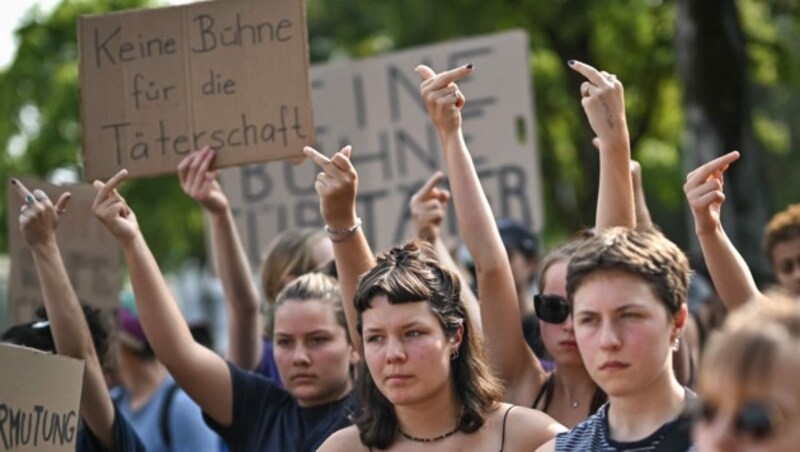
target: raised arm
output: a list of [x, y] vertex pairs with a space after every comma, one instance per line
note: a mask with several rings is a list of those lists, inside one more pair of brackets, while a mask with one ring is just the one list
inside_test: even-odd
[[724, 182], [723, 175], [728, 166], [739, 159], [739, 153], [734, 151], [706, 163], [688, 174], [684, 188], [695, 222], [695, 228], [712, 281], [723, 302], [728, 309], [735, 309], [760, 296], [760, 292], [745, 261], [735, 248], [725, 232], [720, 221], [721, 207], [725, 200], [723, 190]]
[[19, 218], [19, 222], [25, 239], [31, 249], [57, 353], [86, 361], [81, 400], [81, 415], [89, 429], [104, 447], [111, 449], [113, 445], [114, 408], [106, 386], [101, 366], [85, 316], [70, 281], [56, 242], [55, 230], [70, 198], [70, 193], [62, 194], [54, 206], [45, 193], [38, 189], [31, 193], [19, 180], [11, 179], [15, 190], [25, 201]]
[[528, 391], [543, 379], [543, 372], [538, 361], [525, 342], [522, 329], [516, 291], [507, 254], [490, 207], [480, 182], [461, 130], [461, 108], [466, 100], [454, 82], [472, 73], [473, 69], [471, 65], [436, 74], [429, 67], [420, 65], [416, 69], [423, 79], [420, 89], [429, 114], [439, 135], [449, 172], [450, 189], [453, 195], [457, 219], [462, 236], [475, 261], [484, 334], [492, 365], [506, 384], [506, 400], [515, 403], [530, 404]]
[[303, 151], [322, 171], [318, 174], [314, 186], [319, 196], [321, 213], [333, 245], [335, 262], [351, 340], [359, 354], [363, 357], [363, 342], [356, 326], [357, 315], [353, 301], [354, 294], [360, 277], [375, 265], [375, 259], [360, 224], [361, 220], [357, 217], [355, 206], [358, 182], [358, 174], [350, 161], [351, 147], [347, 146], [330, 158], [307, 146]]
[[642, 170], [639, 162], [632, 160], [630, 162], [630, 169], [633, 186], [635, 205], [635, 209], [636, 227], [640, 229], [647, 229], [653, 227], [653, 223], [646, 201], [642, 180]]
[[632, 228], [636, 227], [633, 190], [630, 171], [630, 146], [625, 111], [623, 86], [615, 76], [598, 70], [582, 62], [572, 60], [568, 63], [572, 69], [584, 76], [588, 80], [581, 84], [582, 105], [593, 130], [599, 140], [600, 168], [600, 177], [595, 227], [599, 230], [617, 226]]
[[438, 171], [431, 176], [411, 198], [409, 203], [417, 238], [429, 242], [433, 246], [439, 260], [448, 268], [456, 273], [462, 281], [461, 290], [461, 296], [475, 328], [482, 333], [482, 325], [479, 302], [469, 286], [468, 281], [461, 269], [455, 262], [440, 235], [440, 226], [445, 217], [447, 210], [447, 204], [450, 198], [450, 192], [445, 189], [437, 188], [444, 175]]
[[187, 324], [180, 311], [140, 230], [134, 213], [116, 189], [127, 176], [127, 170], [122, 170], [105, 183], [96, 180], [94, 184], [97, 194], [93, 207], [94, 214], [118, 240], [124, 252], [140, 318], [145, 334], [157, 357], [168, 369], [180, 387], [212, 418], [223, 426], [229, 426], [232, 420], [232, 386], [229, 370], [224, 360], [210, 350], [195, 342]]
[[210, 219], [214, 267], [223, 287], [226, 303], [228, 322], [229, 345], [227, 356], [238, 367], [251, 370], [256, 369], [262, 356], [263, 346], [261, 339], [262, 323], [259, 307], [260, 301], [257, 287], [253, 281], [251, 268], [237, 230], [228, 200], [216, 179], [219, 171], [210, 171], [210, 166], [217, 153], [212, 149], [206, 146], [203, 150], [194, 152], [183, 159], [178, 166], [178, 173], [183, 191], [202, 205]]

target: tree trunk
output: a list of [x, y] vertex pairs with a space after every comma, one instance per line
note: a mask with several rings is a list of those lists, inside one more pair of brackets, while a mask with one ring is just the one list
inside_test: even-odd
[[[676, 41], [679, 77], [683, 85], [683, 101], [685, 112], [685, 142], [683, 146], [683, 165], [687, 173], [703, 163], [732, 150], [739, 150], [743, 156], [726, 173], [726, 201], [723, 207], [723, 224], [732, 241], [749, 265], [757, 281], [763, 281], [769, 273], [761, 248], [762, 231], [767, 218], [767, 198], [762, 176], [761, 154], [753, 132], [746, 45], [738, 14], [738, 10], [734, 0], [677, 0]], [[700, 253], [695, 234], [689, 234], [692, 238], [691, 253]], [[689, 214], [689, 223], [693, 232], [693, 222]]]

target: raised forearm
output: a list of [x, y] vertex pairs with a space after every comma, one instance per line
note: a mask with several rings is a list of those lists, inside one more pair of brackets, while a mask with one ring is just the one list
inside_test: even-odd
[[111, 400], [107, 390], [101, 366], [92, 339], [91, 334], [77, 296], [70, 282], [59, 250], [54, 241], [40, 246], [35, 246], [32, 250], [56, 350], [62, 355], [84, 360], [85, 368], [81, 398], [81, 414], [89, 428], [105, 447], [112, 448], [112, 427], [114, 419], [114, 412]]
[[729, 309], [733, 310], [762, 295], [757, 287], [750, 271], [745, 261], [733, 245], [721, 226], [715, 230], [697, 235], [699, 239], [707, 267], [715, 287], [724, 305]]
[[353, 300], [359, 278], [373, 267], [376, 262], [365, 235], [360, 228], [354, 235], [341, 242], [333, 242], [334, 255], [342, 298], [351, 339], [358, 352], [363, 356], [363, 342], [356, 328], [357, 314]]
[[141, 323], [148, 341], [159, 359], [173, 374], [181, 371], [185, 362], [190, 355], [192, 346], [196, 345], [188, 326], [166, 283], [154, 258], [143, 237], [140, 233], [133, 239], [125, 243], [123, 250], [125, 255]]
[[215, 270], [221, 281], [225, 295], [229, 326], [229, 343], [228, 356], [237, 366], [247, 369], [256, 369], [262, 354], [261, 331], [261, 318], [259, 311], [259, 295], [251, 276], [251, 269], [237, 230], [231, 211], [227, 209], [221, 212], [210, 214], [211, 232]]
[[[633, 188], [630, 171], [630, 148], [626, 133], [623, 138], [614, 142], [600, 142], [600, 172], [596, 218], [596, 226], [598, 230], [619, 226], [630, 228], [636, 227], [636, 221]], [[625, 127], [624, 123], [616, 125], [620, 127]]]

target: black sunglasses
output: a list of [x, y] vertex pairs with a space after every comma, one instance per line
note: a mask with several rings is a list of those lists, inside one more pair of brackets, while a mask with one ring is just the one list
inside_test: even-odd
[[570, 313], [570, 308], [567, 300], [560, 296], [556, 295], [548, 295], [536, 294], [534, 297], [534, 306], [536, 314], [539, 319], [548, 323], [557, 324], [563, 323], [568, 317]]
[[[735, 435], [744, 435], [756, 440], [764, 440], [776, 433], [782, 423], [782, 416], [780, 410], [773, 405], [759, 401], [745, 401], [734, 414], [731, 428]], [[718, 414], [719, 409], [718, 406], [708, 401], [701, 401], [699, 405], [697, 416], [701, 422], [709, 423], [714, 421]]]

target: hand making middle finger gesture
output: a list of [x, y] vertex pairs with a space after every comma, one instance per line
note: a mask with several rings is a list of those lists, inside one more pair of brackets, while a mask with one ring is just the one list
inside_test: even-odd
[[723, 173], [730, 165], [738, 159], [740, 155], [736, 150], [704, 164], [687, 175], [684, 191], [690, 206], [695, 222], [696, 233], [700, 235], [716, 231], [720, 225], [720, 215], [721, 207], [725, 200]]
[[93, 184], [97, 194], [93, 204], [93, 211], [95, 215], [121, 244], [125, 244], [133, 240], [139, 233], [139, 227], [134, 212], [130, 209], [125, 200], [117, 191], [117, 187], [126, 179], [128, 174], [126, 169], [122, 169], [105, 183], [96, 180]]
[[356, 221], [355, 205], [358, 182], [358, 175], [350, 160], [351, 146], [347, 145], [335, 154], [330, 159], [316, 150], [308, 146], [304, 148], [305, 155], [310, 159], [322, 170], [317, 176], [314, 186], [320, 198], [320, 208], [323, 219], [329, 228], [338, 229], [351, 227]]
[[62, 193], [54, 206], [50, 199], [42, 190], [38, 189], [31, 192], [18, 179], [12, 179], [11, 184], [24, 201], [19, 218], [20, 227], [29, 246], [33, 247], [50, 244], [55, 241], [55, 231], [60, 220], [60, 216], [64, 211], [71, 196], [69, 192]]
[[461, 126], [461, 109], [465, 103], [465, 99], [455, 82], [464, 78], [473, 72], [473, 65], [469, 64], [454, 69], [436, 74], [430, 67], [423, 65], [416, 66], [415, 70], [423, 79], [420, 86], [420, 92], [429, 114], [439, 134], [444, 135], [458, 130]]
[[580, 92], [582, 97], [582, 105], [592, 128], [599, 140], [615, 146], [622, 145], [627, 145], [628, 135], [625, 111], [624, 96], [624, 89], [622, 84], [615, 75], [603, 71], [599, 71], [593, 67], [579, 61], [571, 60], [569, 64], [571, 68], [585, 77], [586, 81], [581, 84]]
[[214, 150], [207, 146], [201, 150], [193, 152], [184, 158], [178, 165], [178, 171], [181, 187], [185, 193], [198, 202], [211, 213], [218, 213], [226, 211], [229, 207], [228, 200], [216, 179], [219, 170], [210, 171], [210, 167], [216, 155]]
[[439, 238], [439, 228], [446, 214], [450, 193], [448, 190], [436, 187], [444, 177], [442, 172], [438, 171], [432, 175], [410, 199], [410, 209], [418, 238], [433, 243]]

